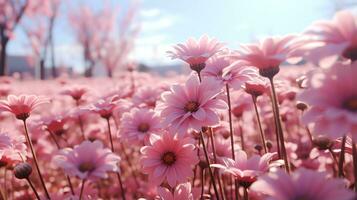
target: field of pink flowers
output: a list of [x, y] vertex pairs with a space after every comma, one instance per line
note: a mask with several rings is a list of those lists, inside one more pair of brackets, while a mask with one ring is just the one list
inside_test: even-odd
[[[161, 77], [129, 70], [114, 78], [89, 78], [75, 79], [61, 78], [43, 81], [22, 81], [7, 77], [0, 78], [0, 124], [0, 200], [51, 199], [55, 200], [126, 199], [188, 200], [205, 199], [228, 200], [232, 199], [253, 200], [356, 200], [357, 180], [357, 59], [357, 18], [347, 11], [340, 11], [329, 21], [320, 21], [313, 24], [300, 34], [266, 38], [257, 43], [243, 44], [236, 50], [231, 50], [218, 40], [205, 35], [198, 39], [191, 38], [167, 52], [172, 59], [180, 59], [192, 70], [191, 74]], [[288, 62], [295, 65], [285, 66]]]

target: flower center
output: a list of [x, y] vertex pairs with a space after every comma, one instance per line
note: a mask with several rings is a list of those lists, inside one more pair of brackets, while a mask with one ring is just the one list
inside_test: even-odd
[[198, 111], [199, 107], [199, 106], [198, 102], [194, 101], [191, 101], [187, 102], [184, 108], [186, 112], [192, 112], [190, 113]]
[[141, 123], [140, 125], [139, 123], [138, 130], [140, 132], [146, 133], [149, 129], [150, 128], [149, 124], [145, 123]]
[[169, 152], [164, 153], [162, 157], [161, 156], [161, 160], [162, 160], [164, 164], [171, 166], [172, 165], [176, 162], [176, 155], [172, 152], [169, 151]]
[[90, 162], [84, 162], [80, 164], [79, 167], [79, 171], [83, 173], [86, 172], [90, 172], [94, 170], [95, 169], [95, 165]]
[[343, 107], [348, 110], [353, 112], [357, 112], [357, 97], [354, 97], [350, 98], [343, 103]]
[[357, 47], [355, 44], [354, 46], [352, 45], [348, 47], [343, 51], [342, 56], [346, 58], [351, 60], [353, 62], [357, 60]]

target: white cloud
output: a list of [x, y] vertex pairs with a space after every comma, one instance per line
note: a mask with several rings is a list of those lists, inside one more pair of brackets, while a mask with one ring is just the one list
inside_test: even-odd
[[140, 16], [144, 18], [150, 18], [159, 16], [161, 12], [160, 11], [159, 9], [155, 8], [151, 9], [146, 9], [140, 10]]
[[168, 15], [166, 16], [161, 16], [160, 18], [153, 20], [145, 20], [141, 22], [141, 31], [144, 33], [153, 32], [161, 30], [165, 28], [171, 27], [176, 21], [177, 18], [173, 16]]

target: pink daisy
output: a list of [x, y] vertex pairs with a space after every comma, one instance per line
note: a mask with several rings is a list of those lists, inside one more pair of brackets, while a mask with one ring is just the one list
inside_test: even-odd
[[275, 153], [267, 153], [262, 156], [254, 155], [248, 159], [247, 154], [241, 150], [236, 152], [235, 160], [228, 158], [222, 158], [224, 165], [218, 164], [213, 164], [210, 166], [223, 169], [223, 172], [227, 172], [231, 174], [238, 180], [241, 186], [248, 187], [257, 180], [257, 177], [267, 172], [270, 167], [277, 166], [275, 162], [271, 162], [277, 154]]
[[40, 105], [47, 103], [48, 103], [48, 100], [44, 98], [35, 96], [36, 95], [21, 95], [19, 96], [9, 95], [6, 100], [4, 100], [0, 101], [0, 111], [7, 111], [13, 113], [16, 117], [18, 119], [22, 120], [26, 120], [30, 115], [30, 113]]
[[81, 99], [83, 95], [86, 95], [84, 94], [88, 93], [89, 89], [87, 87], [79, 85], [73, 85], [71, 86], [70, 86], [66, 88], [62, 91], [61, 90], [61, 94], [70, 96], [75, 100], [77, 101]]
[[144, 87], [140, 87], [134, 94], [132, 100], [135, 105], [142, 107], [155, 108], [157, 100], [161, 99], [160, 98], [160, 93], [161, 95], [162, 91], [161, 89], [157, 87], [147, 86], [142, 86]]
[[312, 131], [317, 134], [321, 134], [326, 135], [333, 139], [340, 137], [351, 132], [353, 138], [357, 140], [357, 85], [355, 79], [355, 74], [357, 74], [357, 63], [347, 64], [337, 63], [329, 69], [318, 69], [309, 74], [307, 83], [309, 87], [299, 95], [299, 99], [309, 105], [309, 109], [305, 113], [302, 119], [303, 123], [308, 124], [312, 124]]
[[201, 131], [202, 126], [214, 126], [219, 124], [219, 118], [217, 111], [228, 109], [226, 102], [218, 98], [221, 92], [221, 88], [217, 86], [216, 82], [211, 79], [204, 79], [201, 84], [195, 75], [191, 75], [184, 85], [173, 85], [170, 90], [162, 94], [162, 98], [163, 102], [158, 106], [158, 110], [161, 111], [161, 117], [164, 119], [163, 124], [168, 126], [169, 124], [173, 132], [178, 132], [182, 137], [190, 129], [197, 131]]
[[238, 59], [245, 62], [248, 66], [252, 66], [258, 68], [261, 75], [265, 76], [269, 75], [270, 76], [274, 75], [278, 73], [280, 64], [286, 61], [291, 60], [297, 56], [293, 53], [302, 43], [297, 41], [295, 35], [288, 35], [281, 37], [268, 37], [261, 41], [257, 44], [253, 44], [241, 45], [241, 50], [238, 51], [236, 55], [232, 56]]
[[5, 160], [8, 162], [22, 161], [22, 159], [26, 159], [27, 151], [26, 153], [25, 137], [18, 135], [14, 134], [10, 134], [4, 131], [0, 131], [0, 160]]
[[119, 96], [115, 95], [115, 96], [104, 99], [101, 99], [99, 100], [95, 103], [90, 106], [88, 110], [94, 112], [98, 114], [103, 118], [110, 118], [112, 115], [114, 110], [117, 105], [117, 103]]
[[257, 192], [267, 195], [264, 199], [269, 200], [295, 200], [299, 199], [310, 200], [350, 200], [354, 199], [355, 195], [354, 193], [345, 188], [345, 184], [343, 180], [335, 179], [328, 177], [326, 173], [309, 170], [302, 168], [298, 168], [294, 173], [290, 175], [286, 174], [283, 170], [279, 170], [273, 173], [262, 176], [251, 186], [251, 190]]
[[121, 128], [120, 132], [121, 136], [131, 142], [148, 142], [149, 137], [153, 133], [158, 133], [161, 127], [160, 124], [160, 119], [158, 115], [152, 110], [150, 110], [145, 108], [137, 109], [139, 108], [134, 108], [128, 113], [124, 113], [120, 121], [121, 121]]
[[198, 157], [196, 156], [195, 147], [192, 139], [187, 137], [179, 139], [172, 134], [164, 133], [160, 136], [153, 134], [150, 137], [150, 145], [142, 147], [141, 150], [142, 156], [140, 161], [143, 168], [143, 172], [149, 175], [149, 181], [154, 184], [159, 185], [166, 180], [171, 187], [173, 187], [180, 183], [187, 181], [187, 178], [193, 176], [192, 166], [198, 163]]
[[246, 66], [248, 65], [244, 62], [240, 61], [236, 61], [223, 70], [223, 74], [222, 75], [224, 82], [234, 89], [239, 90], [245, 82], [250, 80], [258, 74], [257, 70], [256, 70], [252, 67]]
[[110, 149], [104, 148], [102, 143], [99, 141], [89, 142], [91, 141], [85, 141], [80, 144], [73, 147], [73, 149], [69, 148], [66, 148], [60, 151], [60, 153], [53, 158], [53, 161], [56, 165], [64, 170], [66, 174], [79, 177], [81, 179], [85, 179], [96, 180], [100, 178], [108, 178], [107, 172], [119, 172], [118, 164], [121, 160], [119, 156], [115, 155]]
[[212, 56], [221, 50], [223, 46], [223, 44], [214, 39], [209, 38], [207, 35], [203, 35], [198, 41], [193, 38], [189, 38], [185, 44], [178, 44], [172, 48], [174, 48], [173, 52], [172, 50], [167, 52], [172, 59], [174, 59], [178, 58], [184, 61], [189, 64], [191, 69], [200, 73], [201, 70], [205, 68], [205, 62]]
[[332, 21], [319, 21], [313, 24], [304, 34], [307, 39], [307, 43], [304, 50], [308, 50], [307, 59], [312, 61], [316, 63], [319, 61], [330, 61], [329, 63], [336, 61], [339, 56], [346, 59], [353, 61], [357, 60], [357, 18], [349, 11], [341, 11], [336, 13]]

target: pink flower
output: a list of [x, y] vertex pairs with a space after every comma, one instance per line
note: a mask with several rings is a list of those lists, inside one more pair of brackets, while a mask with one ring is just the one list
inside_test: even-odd
[[148, 142], [148, 140], [151, 134], [156, 133], [160, 130], [161, 126], [160, 125], [160, 119], [158, 115], [153, 111], [145, 108], [137, 109], [139, 108], [134, 108], [128, 113], [124, 113], [121, 119], [121, 127], [120, 134], [131, 143], [136, 142]]
[[10, 134], [4, 131], [0, 131], [0, 160], [6, 160], [7, 162], [12, 161], [10, 162], [18, 161], [22, 161], [22, 159], [26, 159], [27, 152], [26, 154], [26, 152], [25, 137], [18, 135], [14, 134]]
[[229, 59], [229, 57], [222, 55], [216, 55], [207, 60], [206, 65], [206, 67], [202, 70], [201, 74], [205, 77], [209, 77], [213, 78], [218, 81], [222, 84], [224, 83], [223, 72], [223, 70], [227, 67], [232, 63], [231, 59]]
[[69, 87], [68, 87], [61, 92], [61, 94], [70, 96], [75, 100], [77, 101], [81, 99], [84, 94], [88, 93], [89, 89], [87, 87], [79, 85], [73, 85]]
[[174, 48], [173, 52], [172, 50], [167, 52], [172, 59], [174, 59], [178, 58], [184, 61], [189, 64], [191, 69], [198, 72], [205, 68], [205, 62], [212, 56], [221, 50], [223, 46], [223, 44], [218, 42], [216, 39], [210, 39], [207, 35], [203, 35], [198, 41], [192, 38], [189, 38], [186, 43], [187, 44], [178, 44], [172, 48]]
[[294, 52], [302, 43], [296, 40], [296, 36], [292, 35], [289, 35], [281, 37], [268, 37], [261, 41], [257, 44], [253, 44], [241, 45], [241, 48], [234, 57], [235, 57], [239, 60], [246, 62], [247, 65], [255, 67], [259, 69], [262, 76], [265, 76], [264, 73], [267, 70], [274, 70], [274, 75], [278, 73], [280, 64], [286, 61], [291, 60], [297, 57]]
[[92, 104], [88, 110], [99, 114], [102, 118], [108, 118], [112, 116], [113, 112], [113, 111], [117, 105], [118, 97], [117, 95], [114, 96], [110, 98], [98, 100], [96, 103]]
[[308, 52], [307, 59], [312, 61], [316, 63], [319, 61], [336, 61], [339, 56], [344, 58], [353, 61], [357, 60], [357, 21], [355, 16], [349, 11], [341, 11], [336, 13], [332, 21], [319, 21], [313, 24], [305, 33], [307, 40], [304, 50]]
[[73, 149], [69, 148], [66, 148], [60, 151], [60, 153], [53, 158], [53, 162], [58, 166], [64, 170], [66, 174], [79, 177], [81, 179], [85, 179], [96, 180], [100, 178], [107, 178], [107, 172], [119, 172], [118, 164], [121, 160], [119, 156], [115, 155], [111, 150], [107, 148], [103, 148], [103, 144], [99, 141], [89, 142], [91, 141], [85, 141], [80, 144], [73, 147]]
[[190, 128], [196, 131], [200, 131], [203, 126], [216, 126], [219, 122], [219, 117], [216, 111], [227, 109], [227, 105], [226, 102], [218, 98], [221, 92], [221, 88], [217, 86], [216, 82], [211, 79], [204, 79], [202, 83], [199, 82], [197, 76], [191, 75], [184, 85], [173, 85], [170, 91], [164, 92], [162, 95], [163, 102], [158, 106], [158, 110], [161, 111], [161, 116], [164, 120], [163, 125], [169, 125], [173, 132], [178, 132], [182, 137]]
[[357, 74], [357, 63], [347, 64], [337, 63], [329, 69], [319, 69], [314, 71], [308, 75], [308, 88], [299, 95], [299, 99], [309, 105], [309, 109], [305, 113], [301, 121], [306, 124], [312, 124], [312, 131], [317, 134], [322, 134], [328, 136], [333, 139], [340, 137], [351, 132], [353, 138], [357, 138], [357, 85], [355, 79], [355, 74]]
[[30, 115], [30, 113], [40, 105], [43, 104], [48, 103], [48, 100], [44, 98], [38, 97], [34, 95], [21, 95], [19, 96], [9, 95], [6, 100], [4, 100], [0, 101], [0, 111], [7, 111], [13, 113], [16, 117], [18, 119], [22, 120], [26, 120]]
[[157, 100], [160, 98], [160, 94], [162, 93], [162, 89], [158, 88], [159, 87], [144, 86], [142, 87], [140, 87], [134, 94], [132, 99], [134, 104], [141, 107], [155, 108]]
[[247, 81], [251, 80], [253, 77], [257, 76], [258, 72], [253, 68], [252, 67], [248, 67], [246, 63], [240, 61], [236, 61], [223, 70], [223, 72], [222, 76], [224, 80], [225, 83], [227, 84], [231, 87], [237, 90], [241, 89], [242, 85]]
[[256, 76], [250, 80], [245, 82], [245, 85], [243, 87], [246, 93], [247, 93], [255, 97], [261, 96], [262, 95], [266, 93], [268, 93], [269, 95], [270, 90], [269, 92], [270, 87], [269, 83], [263, 78], [259, 76]]
[[355, 194], [347, 189], [345, 189], [345, 185], [343, 180], [329, 178], [326, 173], [309, 170], [302, 168], [298, 168], [293, 174], [289, 175], [283, 171], [279, 170], [273, 173], [260, 177], [251, 187], [251, 191], [259, 192], [267, 195], [266, 200], [293, 200], [298, 199], [315, 200], [319, 199], [328, 200], [351, 200], [355, 198]]
[[170, 190], [164, 187], [158, 187], [157, 192], [158, 190], [159, 199], [162, 200], [193, 200], [195, 199], [193, 193], [192, 195], [192, 190], [191, 185], [188, 181], [187, 183], [183, 183], [176, 186], [174, 191], [172, 194]]
[[179, 139], [172, 134], [164, 133], [160, 136], [152, 134], [150, 138], [150, 145], [142, 147], [141, 150], [142, 156], [140, 161], [143, 168], [143, 172], [149, 174], [149, 181], [154, 184], [159, 185], [166, 180], [171, 187], [173, 187], [180, 183], [187, 181], [187, 178], [193, 176], [192, 166], [198, 163], [198, 158], [196, 154], [192, 139], [187, 137]]
[[275, 153], [267, 153], [262, 156], [254, 155], [248, 159], [247, 154], [241, 150], [236, 152], [235, 160], [228, 158], [223, 158], [224, 165], [218, 164], [211, 164], [212, 167], [216, 167], [224, 170], [222, 172], [227, 172], [233, 175], [238, 180], [241, 185], [248, 188], [251, 184], [257, 180], [257, 177], [263, 174], [268, 171], [270, 167], [275, 166], [275, 163], [270, 163], [277, 154]]

